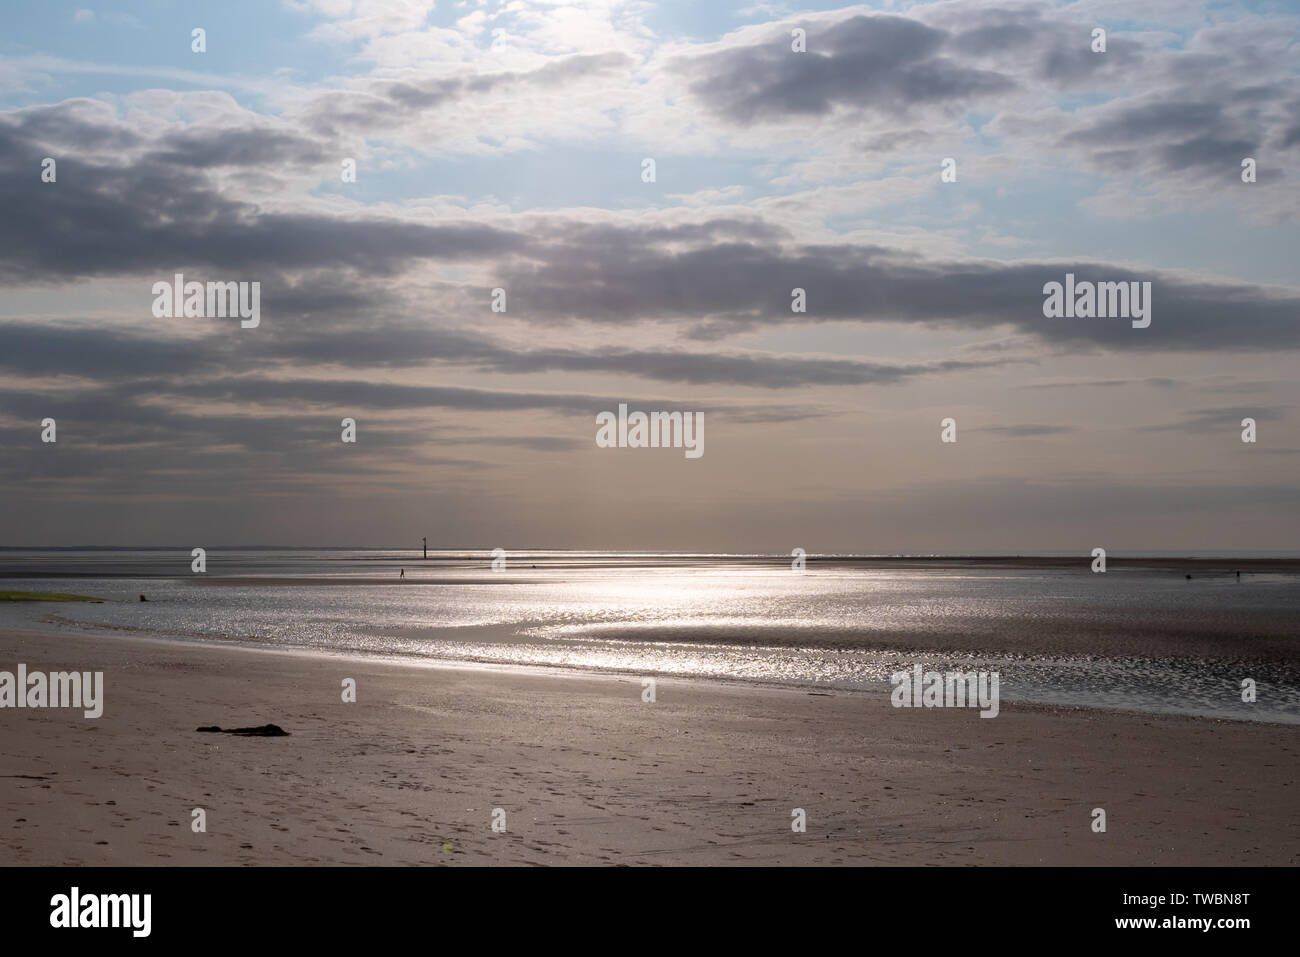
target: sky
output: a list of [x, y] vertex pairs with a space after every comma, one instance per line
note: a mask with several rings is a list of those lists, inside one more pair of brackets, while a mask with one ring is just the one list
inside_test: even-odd
[[[282, 0], [84, 5], [5, 1], [0, 55], [0, 545], [418, 545], [461, 548], [534, 547], [891, 553], [1300, 552], [1300, 291], [1296, 269], [1300, 215], [1300, 8], [1295, 3], [1079, 0], [870, 4]], [[701, 414], [704, 449], [600, 447], [596, 416], [619, 408]], [[154, 285], [180, 274], [188, 281], [259, 283], [260, 319], [156, 315]], [[1149, 284], [1150, 321], [1044, 315], [1045, 284], [1077, 281]]]

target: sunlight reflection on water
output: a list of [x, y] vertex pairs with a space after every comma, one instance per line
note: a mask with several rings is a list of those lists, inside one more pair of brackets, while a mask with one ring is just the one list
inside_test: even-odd
[[[187, 640], [219, 640], [446, 659], [760, 681], [859, 690], [887, 690], [889, 675], [920, 661], [929, 669], [999, 671], [1004, 699], [1300, 722], [1300, 679], [1295, 657], [1253, 661], [1245, 634], [1293, 634], [1300, 619], [1300, 585], [1292, 575], [1263, 576], [1242, 586], [1226, 578], [1189, 585], [1179, 575], [1136, 572], [1098, 576], [1061, 571], [991, 570], [827, 570], [800, 576], [778, 568], [710, 566], [662, 568], [516, 568], [494, 579], [481, 566], [438, 570], [451, 584], [418, 584], [423, 570], [413, 567], [407, 583], [362, 585], [341, 576], [336, 584], [217, 584], [186, 579], [116, 578], [78, 580], [76, 590], [116, 600], [108, 604], [0, 607], [0, 626], [46, 622], [98, 631], [125, 629]], [[0, 587], [68, 591], [67, 579], [0, 581]], [[1218, 643], [1223, 653], [1179, 653], [1181, 635]], [[1243, 675], [1259, 682], [1259, 703], [1243, 705], [1238, 690]]]

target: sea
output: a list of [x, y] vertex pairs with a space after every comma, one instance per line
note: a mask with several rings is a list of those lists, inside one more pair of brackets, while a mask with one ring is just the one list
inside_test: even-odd
[[921, 664], [926, 671], [997, 671], [1002, 702], [1178, 714], [1216, 719], [1300, 723], [1300, 563], [1227, 558], [1112, 560], [1104, 573], [1093, 572], [1091, 557], [809, 555], [801, 562], [792, 556], [553, 550], [400, 549], [208, 548], [203, 571], [194, 571], [191, 549], [0, 548], [0, 590], [52, 591], [104, 598], [102, 603], [0, 602], [0, 628], [93, 634], [107, 641], [137, 633], [178, 642], [217, 643], [527, 669], [560, 669], [767, 684], [837, 693], [889, 693], [891, 676]]

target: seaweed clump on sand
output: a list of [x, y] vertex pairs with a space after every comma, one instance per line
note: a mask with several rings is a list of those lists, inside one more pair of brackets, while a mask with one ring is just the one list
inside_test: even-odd
[[270, 737], [289, 736], [288, 732], [273, 723], [260, 726], [230, 729], [223, 729], [218, 726], [203, 726], [196, 729], [197, 732], [234, 734], [232, 735]]

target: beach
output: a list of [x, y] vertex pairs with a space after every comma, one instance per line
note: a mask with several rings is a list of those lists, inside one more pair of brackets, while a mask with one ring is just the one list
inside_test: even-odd
[[[644, 701], [640, 675], [479, 666], [10, 629], [0, 632], [0, 666], [104, 671], [104, 713], [94, 720], [73, 709], [0, 709], [5, 746], [0, 785], [5, 823], [0, 862], [10, 864], [146, 865], [478, 864], [1289, 865], [1300, 860], [1295, 774], [1300, 731], [1280, 724], [1010, 703], [992, 720], [968, 709], [892, 709], [887, 693], [824, 691], [659, 676], [653, 702]], [[200, 726], [248, 727], [272, 723], [289, 733], [282, 738], [196, 732]], [[340, 688], [347, 677], [356, 680], [356, 703], [344, 703]], [[1106, 810], [1106, 832], [1092, 830], [1095, 808]], [[794, 809], [804, 809], [806, 833], [792, 831]], [[194, 809], [205, 812], [206, 831], [191, 830]], [[504, 812], [504, 830], [492, 829], [497, 808]]]

